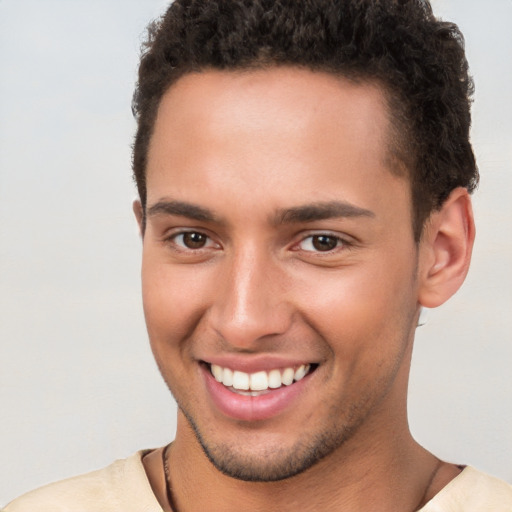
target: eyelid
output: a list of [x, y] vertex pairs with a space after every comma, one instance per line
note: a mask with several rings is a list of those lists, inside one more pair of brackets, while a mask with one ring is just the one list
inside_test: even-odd
[[[317, 231], [312, 231], [301, 234], [300, 239], [293, 244], [292, 250], [298, 251], [302, 250], [304, 252], [321, 256], [323, 255], [327, 256], [350, 249], [355, 244], [351, 237], [327, 230], [319, 230]], [[338, 243], [337, 246], [330, 250], [326, 250], [326, 251], [302, 249], [298, 246], [305, 241], [316, 236], [323, 236], [336, 239]]]
[[[162, 238], [162, 242], [171, 245], [171, 248], [177, 251], [184, 252], [197, 253], [214, 248], [221, 248], [220, 244], [214, 240], [214, 239], [205, 229], [179, 227], [181, 228], [175, 228], [167, 232]], [[183, 244], [179, 244], [175, 241], [179, 236], [183, 236], [189, 233], [196, 233], [205, 236], [207, 239], [206, 246], [195, 249], [187, 247]]]

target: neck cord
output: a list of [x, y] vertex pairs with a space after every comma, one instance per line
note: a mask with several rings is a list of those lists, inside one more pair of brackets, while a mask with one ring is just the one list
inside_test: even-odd
[[[162, 453], [163, 465], [165, 477], [166, 489], [166, 496], [169, 504], [173, 512], [179, 512], [175, 504], [172, 492], [172, 489], [170, 477], [170, 473], [168, 461], [168, 452], [172, 444], [171, 441], [164, 449]], [[414, 510], [415, 511], [419, 510], [423, 506], [432, 485], [435, 477], [440, 469], [442, 465], [442, 461], [439, 459], [431, 474], [423, 495], [418, 505]]]
[[423, 495], [418, 505], [414, 510], [414, 512], [419, 511], [426, 503], [429, 492], [433, 484], [433, 482], [443, 463], [439, 458], [431, 474]]
[[172, 493], [172, 489], [170, 477], [170, 472], [168, 462], [168, 451], [172, 444], [171, 441], [164, 449], [162, 453], [163, 465], [165, 477], [166, 491], [166, 496], [169, 504], [173, 512], [179, 512], [174, 502], [174, 499]]

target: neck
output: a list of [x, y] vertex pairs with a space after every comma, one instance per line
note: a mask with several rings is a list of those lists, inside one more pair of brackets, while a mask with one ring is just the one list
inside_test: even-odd
[[298, 509], [306, 512], [319, 510], [353, 512], [363, 510], [377, 510], [381, 512], [416, 511], [432, 494], [431, 483], [439, 465], [439, 461], [415, 442], [406, 427], [405, 433], [398, 435], [399, 429], [381, 429], [382, 431], [393, 432], [394, 436], [377, 436], [372, 432], [373, 443], [371, 447], [363, 447], [359, 439], [368, 439], [368, 432], [361, 432], [336, 451], [306, 471], [292, 478], [276, 482], [247, 482], [234, 479], [219, 472], [205, 456], [186, 420], [180, 415], [176, 439], [170, 452], [169, 476], [172, 483], [173, 498], [178, 512], [186, 512], [190, 510], [208, 510], [216, 512], [294, 511]]
[[[291, 478], [275, 482], [246, 482], [229, 477], [217, 470], [206, 456], [186, 418], [179, 412], [176, 438], [169, 452], [168, 467], [175, 512], [206, 510], [213, 512], [254, 512], [265, 511], [294, 512], [298, 509], [305, 512], [324, 511], [358, 512], [362, 510], [378, 510], [382, 512], [412, 512], [419, 509], [461, 471], [454, 466], [441, 462], [414, 441], [408, 428], [406, 403], [407, 387], [407, 373], [404, 369], [398, 377], [398, 383], [371, 418], [367, 419], [343, 445], [305, 471]], [[145, 466], [152, 486], [166, 512], [172, 509], [166, 497], [166, 487], [161, 454], [151, 453]], [[153, 474], [148, 468], [153, 463]]]

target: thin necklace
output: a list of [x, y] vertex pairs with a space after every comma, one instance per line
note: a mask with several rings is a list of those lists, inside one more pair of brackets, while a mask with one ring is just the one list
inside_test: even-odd
[[433, 483], [434, 479], [439, 471], [443, 463], [439, 458], [431, 474], [423, 495], [419, 503], [413, 512], [419, 511], [423, 507], [427, 504], [425, 502]]
[[162, 453], [164, 472], [165, 476], [166, 490], [166, 496], [169, 504], [173, 512], [179, 512], [174, 502], [172, 492], [172, 488], [170, 478], [170, 474], [168, 462], [168, 451], [172, 444], [171, 441], [164, 449]]
[[[168, 451], [173, 443], [171, 441], [164, 449], [162, 453], [163, 464], [165, 477], [166, 489], [166, 496], [169, 504], [173, 512], [179, 512], [175, 504], [172, 492], [172, 489], [170, 477], [170, 472], [168, 462]], [[417, 511], [426, 504], [424, 502], [432, 485], [435, 477], [440, 469], [442, 465], [442, 461], [438, 459], [438, 461], [431, 474], [423, 495], [418, 505], [413, 511]]]

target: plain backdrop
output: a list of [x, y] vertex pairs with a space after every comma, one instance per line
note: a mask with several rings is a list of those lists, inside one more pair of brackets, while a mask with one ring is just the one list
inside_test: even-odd
[[[140, 296], [139, 270], [141, 246], [130, 205], [136, 194], [131, 180], [130, 151], [134, 128], [130, 107], [140, 43], [147, 23], [161, 13], [167, 3], [157, 0], [0, 0], [0, 504], [47, 482], [101, 467], [136, 450], [167, 444], [175, 431], [175, 404], [158, 373], [147, 343]], [[512, 165], [512, 0], [438, 0], [433, 3], [437, 13], [458, 23], [466, 36], [468, 56], [476, 84], [472, 137], [482, 178], [474, 201], [478, 231], [472, 269], [463, 289], [446, 306], [430, 312], [427, 324], [418, 330], [410, 388], [410, 424], [416, 438], [441, 457], [454, 462], [470, 464], [512, 482]]]

